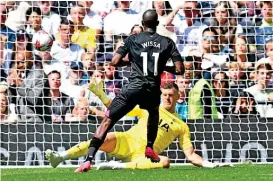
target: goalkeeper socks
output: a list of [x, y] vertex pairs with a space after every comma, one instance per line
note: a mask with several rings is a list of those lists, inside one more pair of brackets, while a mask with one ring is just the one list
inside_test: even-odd
[[[88, 153], [88, 148], [90, 144], [90, 139], [89, 141], [85, 141], [78, 144], [72, 147], [66, 151], [65, 151], [67, 154], [68, 155], [68, 159], [72, 159], [81, 157], [82, 156], [86, 156]], [[62, 158], [64, 158], [63, 156]]]

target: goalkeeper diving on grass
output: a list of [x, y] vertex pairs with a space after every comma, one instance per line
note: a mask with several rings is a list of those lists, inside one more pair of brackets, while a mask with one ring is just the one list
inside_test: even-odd
[[[108, 133], [104, 142], [100, 148], [100, 150], [106, 152], [110, 156], [116, 157], [118, 159], [122, 160], [122, 162], [113, 161], [101, 163], [97, 166], [97, 169], [141, 169], [164, 168], [169, 168], [170, 164], [168, 157], [164, 156], [160, 156], [160, 162], [151, 162], [151, 160], [146, 158], [144, 153], [145, 151], [147, 140], [147, 128], [148, 112], [136, 106], [132, 111], [127, 114], [129, 116], [138, 116], [138, 123], [125, 132], [112, 132]], [[154, 148], [157, 154], [161, 153], [178, 137], [180, 148], [183, 150], [187, 160], [197, 166], [212, 168], [222, 166], [228, 166], [228, 164], [213, 163], [205, 160], [200, 156], [194, 152], [194, 149], [190, 139], [190, 133], [189, 128], [186, 123], [181, 120], [175, 110], [175, 106], [179, 96], [177, 84], [172, 83], [165, 83], [161, 89], [162, 93], [161, 97], [162, 101], [159, 110], [159, 114], [160, 120], [158, 126], [158, 132], [154, 146]], [[78, 158], [84, 156], [88, 153], [88, 147], [91, 141], [86, 141], [78, 144], [67, 150], [68, 151], [57, 152], [50, 150], [46, 150], [46, 157], [49, 161], [52, 167], [56, 167], [63, 161]], [[111, 99], [107, 97], [103, 90], [103, 83], [93, 80], [88, 88], [100, 98], [105, 105], [109, 106]], [[80, 170], [81, 167], [75, 170], [75, 172], [80, 172], [87, 171], [89, 170]]]

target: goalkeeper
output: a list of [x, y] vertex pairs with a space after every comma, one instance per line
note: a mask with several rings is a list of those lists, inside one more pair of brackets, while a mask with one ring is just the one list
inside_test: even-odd
[[[169, 168], [170, 164], [169, 159], [164, 156], [160, 156], [160, 162], [156, 163], [151, 162], [149, 159], [145, 158], [145, 151], [147, 139], [147, 126], [148, 112], [136, 106], [132, 111], [127, 114], [129, 116], [138, 116], [138, 123], [125, 132], [114, 132], [108, 133], [104, 142], [100, 148], [100, 150], [106, 152], [109, 156], [113, 156], [123, 161], [122, 163], [112, 161], [98, 164], [98, 169], [140, 169], [163, 168]], [[161, 153], [178, 137], [180, 148], [183, 150], [187, 160], [197, 166], [213, 168], [221, 165], [207, 161], [194, 152], [194, 149], [190, 140], [190, 133], [189, 128], [185, 122], [183, 122], [175, 112], [175, 106], [179, 96], [177, 84], [172, 83], [166, 83], [162, 89], [162, 103], [159, 109], [159, 113], [160, 119], [158, 127], [158, 132], [154, 147], [157, 154]], [[49, 150], [46, 151], [46, 157], [49, 161], [52, 167], [57, 167], [59, 163], [65, 160], [72, 159], [84, 156], [88, 153], [88, 147], [91, 141], [86, 141], [78, 144], [66, 151], [60, 152], [56, 152]], [[103, 91], [103, 87], [101, 81], [98, 85], [94, 80], [90, 85], [89, 89], [99, 97], [107, 107], [112, 100], [107, 97]], [[80, 167], [74, 171], [76, 172], [84, 172], [90, 170], [90, 165], [83, 167], [89, 169], [83, 169]]]

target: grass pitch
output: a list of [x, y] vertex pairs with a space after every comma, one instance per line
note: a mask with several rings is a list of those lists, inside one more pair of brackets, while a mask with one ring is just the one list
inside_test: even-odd
[[273, 165], [236, 165], [233, 167], [225, 167], [212, 169], [204, 168], [199, 168], [192, 166], [173, 166], [169, 169], [145, 170], [103, 170], [98, 171], [94, 169], [86, 173], [77, 174], [73, 172], [75, 168], [34, 168], [26, 169], [28, 168], [8, 169], [1, 169], [1, 180], [4, 181], [109, 181], [148, 181], [152, 180], [159, 181], [200, 181], [198, 180], [207, 181], [215, 181], [213, 180], [224, 181], [242, 180], [249, 181], [249, 180], [258, 181], [263, 180], [268, 181], [273, 180]]

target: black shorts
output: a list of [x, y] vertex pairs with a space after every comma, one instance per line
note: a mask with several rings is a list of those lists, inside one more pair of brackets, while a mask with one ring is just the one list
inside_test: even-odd
[[133, 109], [136, 105], [138, 105], [143, 109], [149, 110], [153, 110], [159, 107], [160, 101], [160, 97], [161, 93], [159, 89], [153, 89], [155, 90], [147, 89], [128, 89], [128, 86], [124, 86], [120, 91], [117, 96], [113, 99], [112, 103], [108, 109], [106, 116], [108, 116], [111, 120], [116, 121], [120, 119]]

